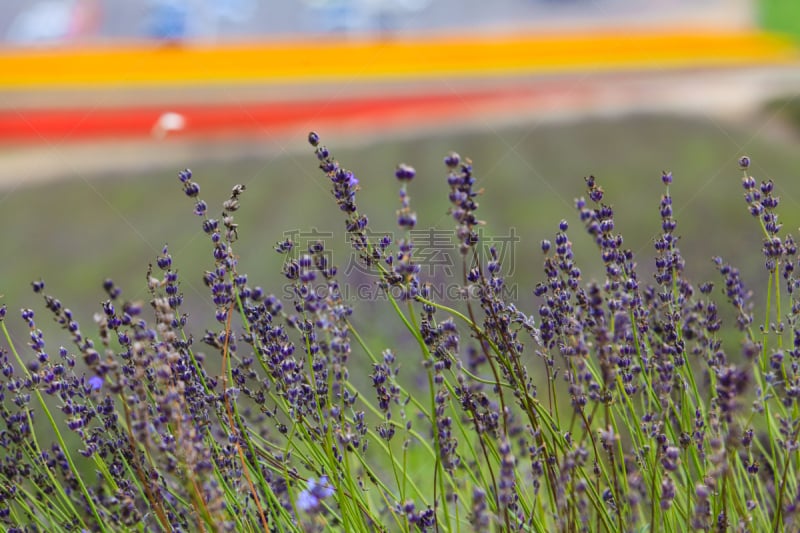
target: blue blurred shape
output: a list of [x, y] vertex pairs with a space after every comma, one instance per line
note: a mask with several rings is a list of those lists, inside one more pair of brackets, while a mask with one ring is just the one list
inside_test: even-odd
[[187, 3], [182, 0], [153, 0], [147, 18], [147, 33], [150, 37], [161, 40], [181, 40], [187, 37], [188, 33], [188, 23], [189, 11]]

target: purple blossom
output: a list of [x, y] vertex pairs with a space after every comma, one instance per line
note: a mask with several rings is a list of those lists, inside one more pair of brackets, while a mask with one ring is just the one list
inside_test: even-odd
[[416, 173], [415, 169], [409, 165], [403, 164], [399, 164], [396, 169], [395, 174], [396, 178], [401, 181], [411, 181], [415, 177]]
[[330, 485], [327, 476], [321, 476], [318, 482], [314, 477], [308, 478], [307, 487], [299, 493], [296, 504], [299, 509], [306, 512], [317, 512], [320, 508], [323, 500], [329, 497], [335, 492], [334, 488]]
[[98, 390], [102, 387], [104, 383], [104, 379], [98, 375], [94, 375], [88, 379], [88, 383], [90, 386], [92, 390]]

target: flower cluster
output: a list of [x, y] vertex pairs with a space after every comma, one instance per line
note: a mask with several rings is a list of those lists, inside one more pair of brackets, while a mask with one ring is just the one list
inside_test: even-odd
[[[575, 200], [577, 218], [596, 246], [602, 279], [585, 279], [570, 238], [570, 220], [560, 220], [551, 239], [542, 241], [543, 275], [532, 295], [510, 301], [501, 250], [480, 243], [476, 168], [456, 153], [446, 156], [442, 192], [448, 196], [463, 263], [458, 288], [466, 297], [460, 302], [439, 301], [419, 265], [411, 230], [420, 224], [409, 195], [417, 171], [403, 163], [393, 173], [400, 187], [397, 221], [402, 237], [374, 236], [356, 202], [360, 183], [311, 132], [308, 137], [362, 266], [374, 272], [402, 331], [371, 317], [359, 328], [358, 311], [341, 296], [346, 283], [321, 240], [301, 246], [289, 239], [276, 243], [288, 289], [281, 299], [252, 283], [239, 265], [239, 213], [247, 190], [236, 184], [213, 217], [191, 170], [179, 171], [178, 180], [207, 239], [208, 267], [200, 274], [215, 316], [209, 329], [196, 331], [184, 308], [182, 285], [187, 280], [165, 244], [147, 270], [144, 301], [127, 299], [111, 278], [104, 281], [93, 333], [83, 331], [76, 316], [38, 280], [31, 283], [46, 312], [25, 307], [17, 315], [0, 306], [0, 451], [0, 524], [7, 531], [469, 531], [637, 531], [654, 527], [669, 531], [797, 531], [800, 527], [800, 284], [796, 240], [782, 233], [775, 183], [750, 177], [750, 158], [740, 158], [745, 203], [762, 228], [768, 292], [763, 323], [757, 323], [752, 294], [736, 266], [714, 257], [719, 281], [694, 284], [687, 278], [668, 171], [652, 182], [665, 191], [655, 203], [653, 278], [642, 277], [597, 177], [585, 178], [585, 196]], [[68, 334], [69, 346], [49, 347], [42, 313]]]

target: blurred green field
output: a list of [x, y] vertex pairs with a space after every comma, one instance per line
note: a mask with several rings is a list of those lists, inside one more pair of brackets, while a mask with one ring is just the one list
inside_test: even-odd
[[767, 28], [771, 30], [785, 32], [796, 37], [800, 36], [800, 4], [792, 0], [761, 0], [758, 4], [760, 22]]
[[[529, 291], [542, 278], [539, 241], [553, 236], [561, 219], [568, 219], [578, 262], [587, 277], [598, 276], [599, 256], [584, 234], [573, 207], [573, 199], [583, 194], [583, 177], [594, 173], [606, 191], [606, 200], [616, 208], [617, 228], [637, 255], [643, 280], [649, 281], [653, 237], [661, 230], [657, 205], [662, 193], [661, 170], [671, 170], [675, 177], [672, 193], [688, 274], [695, 281], [717, 280], [710, 258], [717, 254], [742, 267], [745, 278], [759, 293], [763, 276], [760, 227], [747, 213], [742, 197], [737, 158], [745, 152], [753, 158], [752, 174], [758, 179], [774, 178], [783, 204], [779, 208], [786, 230], [795, 231], [800, 223], [800, 153], [787, 141], [777, 141], [759, 135], [765, 116], [756, 126], [719, 124], [709, 119], [669, 116], [635, 116], [557, 124], [545, 124], [469, 133], [423, 133], [413, 139], [389, 140], [340, 148], [335, 134], [322, 131], [323, 140], [342, 164], [355, 172], [361, 183], [359, 209], [369, 216], [373, 230], [395, 232], [394, 218], [398, 203], [394, 166], [401, 161], [417, 167], [418, 176], [409, 187], [413, 206], [418, 212], [418, 228], [452, 229], [442, 157], [452, 150], [472, 159], [484, 193], [480, 209], [489, 235], [506, 235], [512, 226], [520, 239], [505, 267], [514, 269], [510, 284], [517, 284], [521, 307], [530, 313], [538, 306]], [[98, 180], [67, 179], [41, 186], [0, 191], [4, 257], [0, 264], [0, 291], [16, 322], [19, 308], [32, 306], [42, 316], [43, 306], [28, 284], [34, 279], [45, 278], [47, 290], [77, 312], [85, 332], [92, 332], [91, 318], [104, 296], [100, 282], [110, 276], [123, 288], [125, 298], [145, 299], [145, 272], [166, 242], [182, 279], [186, 305], [197, 335], [209, 324], [214, 311], [200, 276], [213, 265], [211, 247], [192, 211], [192, 202], [182, 194], [176, 168], [148, 174], [120, 173]], [[236, 182], [248, 185], [238, 214], [240, 239], [237, 246], [242, 271], [268, 292], [281, 293], [284, 282], [279, 273], [282, 257], [273, 251], [273, 244], [290, 231], [334, 230], [334, 237], [326, 242], [343, 272], [350, 258], [341, 217], [311, 149], [299, 138], [295, 152], [264, 160], [190, 165], [213, 214]], [[375, 320], [369, 302], [356, 304], [355, 324]], [[25, 341], [22, 321], [11, 326], [19, 341]]]

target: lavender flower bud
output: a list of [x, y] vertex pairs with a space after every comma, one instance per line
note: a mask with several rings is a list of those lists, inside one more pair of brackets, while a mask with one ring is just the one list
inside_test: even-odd
[[460, 162], [460, 158], [459, 154], [453, 152], [444, 158], [444, 162], [446, 166], [452, 169], [456, 168]]
[[399, 164], [396, 169], [395, 174], [396, 178], [401, 181], [411, 181], [415, 177], [416, 173], [415, 169], [409, 165], [403, 164]]
[[751, 162], [750, 157], [746, 156], [741, 156], [743, 157], [740, 157], [738, 162], [741, 169], [747, 169], [750, 165]]

